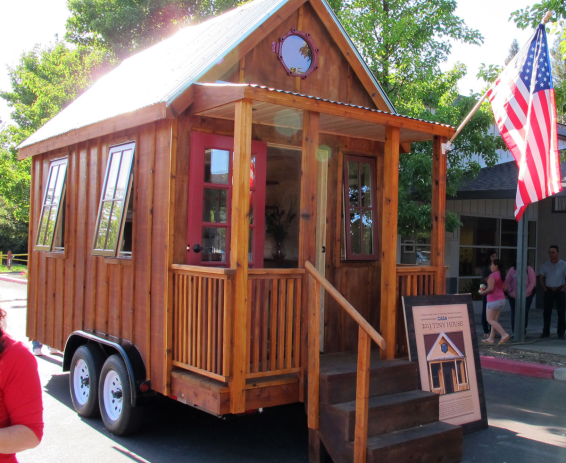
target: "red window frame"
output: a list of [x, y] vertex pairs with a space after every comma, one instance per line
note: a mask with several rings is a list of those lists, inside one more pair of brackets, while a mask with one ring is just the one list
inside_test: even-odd
[[[363, 260], [379, 260], [378, 237], [377, 203], [376, 164], [376, 159], [373, 157], [354, 155], [344, 155], [343, 162], [344, 214], [345, 228], [346, 260], [362, 261]], [[361, 181], [361, 173], [360, 164], [366, 163], [370, 165], [371, 179], [371, 206], [362, 206], [360, 199], [357, 205], [350, 204], [348, 168], [351, 163], [358, 163], [358, 197], [361, 198], [361, 193], [360, 189]], [[352, 241], [351, 224], [349, 219], [351, 210], [356, 210], [360, 212], [360, 216], [365, 212], [371, 211], [372, 217], [372, 253], [364, 253], [364, 235], [360, 226], [360, 245], [361, 253], [354, 253], [352, 250]]]
[[[189, 196], [187, 238], [188, 250], [186, 256], [186, 263], [190, 265], [197, 265], [219, 267], [229, 267], [230, 263], [232, 186], [234, 138], [220, 135], [197, 132], [191, 132], [191, 139], [189, 186]], [[258, 268], [263, 267], [265, 232], [265, 195], [266, 161], [267, 143], [252, 140], [252, 157], [255, 157], [254, 180], [250, 179], [250, 204], [253, 200], [253, 222], [250, 226], [250, 230], [253, 234], [251, 251], [252, 259], [249, 263], [249, 267]], [[226, 228], [226, 261], [201, 261], [202, 252], [194, 253], [194, 244], [202, 244], [202, 227], [213, 228]], [[229, 167], [228, 184], [204, 183], [205, 152], [208, 148], [229, 151]], [[227, 190], [227, 217], [225, 223], [203, 222], [203, 204], [204, 188]]]

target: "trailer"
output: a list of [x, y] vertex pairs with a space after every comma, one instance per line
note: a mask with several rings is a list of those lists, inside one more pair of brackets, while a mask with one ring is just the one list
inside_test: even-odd
[[[419, 391], [416, 364], [408, 362], [400, 296], [445, 293], [444, 241], [446, 178], [446, 156], [441, 147], [454, 128], [398, 114], [325, 0], [255, 0], [206, 22], [180, 30], [173, 36], [125, 60], [19, 146], [19, 159], [31, 158], [31, 188], [27, 335], [64, 352], [63, 370], [70, 371], [70, 392], [76, 412], [85, 417], [101, 415], [106, 427], [117, 436], [138, 431], [144, 402], [157, 393], [219, 416], [304, 401], [308, 419], [310, 461], [320, 460], [326, 450], [334, 461], [400, 460], [414, 453], [453, 462], [461, 458], [461, 429], [438, 421], [438, 395]], [[398, 153], [410, 151], [412, 142], [434, 140], [433, 199], [430, 266], [397, 266]], [[266, 229], [266, 217], [287, 219], [285, 242], [277, 242]], [[397, 442], [385, 439], [393, 431]]]

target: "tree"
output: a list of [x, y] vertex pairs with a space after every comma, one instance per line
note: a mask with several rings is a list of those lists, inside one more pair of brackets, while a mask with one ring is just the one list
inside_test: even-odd
[[83, 46], [104, 48], [116, 55], [119, 59], [123, 59], [138, 50], [143, 49], [168, 37], [181, 28], [193, 21], [198, 21], [221, 13], [237, 5], [237, 0], [126, 0], [69, 0], [68, 5], [71, 15], [67, 22], [67, 31], [66, 38], [69, 42]]
[[12, 87], [11, 91], [0, 92], [0, 97], [6, 100], [13, 109], [11, 116], [15, 123], [4, 128], [0, 132], [0, 194], [4, 199], [7, 207], [16, 220], [27, 222], [29, 205], [30, 161], [17, 161], [17, 146], [79, 95], [95, 79], [107, 69], [112, 63], [104, 51], [81, 47], [72, 49], [62, 41], [44, 48], [36, 47], [31, 51], [22, 55], [19, 64], [9, 70]]
[[553, 82], [555, 93], [555, 103], [556, 105], [558, 122], [566, 125], [566, 61], [560, 50], [559, 40], [556, 40], [551, 50], [551, 62]]
[[[477, 101], [478, 95], [460, 96], [456, 84], [466, 73], [465, 65], [458, 64], [451, 71], [442, 73], [439, 66], [449, 56], [451, 49], [450, 39], [478, 45], [484, 41], [479, 31], [468, 28], [462, 19], [455, 15], [456, 2], [449, 0], [356, 0], [349, 1], [335, 0], [330, 3], [379, 82], [392, 100], [400, 113], [419, 118], [458, 126]], [[399, 206], [398, 228], [403, 235], [426, 233], [431, 229], [431, 205], [432, 143], [413, 143], [412, 153], [400, 155]], [[448, 153], [447, 192], [453, 196], [464, 180], [475, 178], [481, 168], [475, 158], [482, 157], [489, 166], [497, 161], [496, 149], [503, 147], [500, 139], [488, 133], [494, 119], [487, 105], [480, 109], [456, 139], [452, 150]], [[455, 214], [447, 212], [446, 229], [451, 231], [460, 224]]]
[[335, 0], [330, 3], [354, 42], [368, 63], [375, 76], [393, 102], [405, 99], [411, 92], [411, 85], [417, 82], [423, 82], [434, 77], [438, 73], [439, 64], [447, 59], [451, 50], [451, 40], [456, 40], [471, 44], [479, 44], [484, 41], [479, 31], [468, 28], [462, 19], [454, 14], [458, 2], [451, 0], [355, 0], [349, 1]]
[[[521, 30], [529, 27], [536, 28], [541, 22], [548, 11], [552, 11], [552, 15], [549, 22], [556, 24], [562, 21], [566, 20], [566, 3], [562, 0], [544, 0], [524, 9], [520, 9], [512, 12], [510, 16]], [[562, 27], [561, 40], [561, 44], [560, 46], [563, 54], [566, 55], [566, 30]]]
[[509, 54], [507, 58], [505, 60], [505, 66], [507, 66], [512, 59], [516, 56], [519, 51], [519, 44], [517, 39], [515, 38], [512, 43], [509, 50]]

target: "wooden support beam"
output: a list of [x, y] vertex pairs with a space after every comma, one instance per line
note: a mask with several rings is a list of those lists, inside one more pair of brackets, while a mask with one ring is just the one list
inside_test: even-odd
[[354, 451], [354, 462], [359, 463], [365, 463], [367, 454], [368, 422], [370, 366], [371, 344], [371, 338], [360, 325], [359, 329], [358, 354], [357, 374], [356, 397], [355, 428]]
[[380, 351], [381, 359], [391, 359], [395, 357], [396, 345], [396, 264], [397, 242], [399, 161], [399, 142], [400, 132], [399, 128], [387, 126], [384, 152], [382, 216], [381, 227], [381, 285], [380, 326], [381, 334], [386, 342], [386, 349]]
[[320, 407], [319, 400], [319, 385], [320, 341], [320, 319], [319, 315], [320, 299], [320, 285], [312, 276], [308, 276], [308, 354], [308, 425], [309, 429], [319, 430], [319, 411]]
[[[317, 153], [319, 144], [319, 132], [320, 114], [305, 111], [303, 117], [303, 134], [302, 149], [299, 215], [299, 244], [298, 267], [303, 269], [307, 261], [314, 265], [316, 257], [316, 215], [317, 205], [318, 171]], [[308, 333], [308, 290], [302, 293], [301, 364], [303, 368], [300, 383], [300, 396], [304, 401], [305, 372], [308, 362], [308, 347], [307, 343]], [[308, 288], [308, 283], [306, 273], [303, 282], [303, 288]]]
[[435, 294], [440, 295], [445, 294], [446, 290], [445, 271], [444, 263], [445, 255], [445, 222], [446, 200], [446, 186], [447, 164], [446, 154], [442, 151], [442, 144], [446, 143], [446, 137], [435, 136], [433, 142], [433, 161], [432, 184], [432, 220], [431, 243], [431, 266], [436, 267], [437, 270], [435, 278]]
[[248, 333], [247, 318], [248, 294], [247, 287], [248, 283], [249, 221], [250, 180], [249, 176], [251, 161], [252, 101], [248, 100], [241, 100], [235, 104], [234, 147], [231, 240], [231, 258], [230, 267], [236, 271], [233, 285], [234, 303], [233, 308], [234, 312], [233, 321], [234, 327], [233, 350], [233, 378], [230, 384], [230, 413], [245, 413], [245, 396], [247, 364], [247, 339]]

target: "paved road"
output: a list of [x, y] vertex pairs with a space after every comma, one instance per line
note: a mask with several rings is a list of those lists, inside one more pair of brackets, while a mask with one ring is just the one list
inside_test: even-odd
[[[100, 420], [81, 419], [73, 410], [68, 389], [68, 373], [61, 373], [61, 357], [57, 355], [46, 355], [37, 359], [44, 392], [45, 421], [46, 425], [44, 440], [39, 448], [18, 454], [20, 463], [43, 462], [72, 462], [90, 459], [99, 462], [200, 462], [307, 462], [307, 436], [306, 419], [301, 405], [270, 408], [261, 414], [222, 420], [165, 398], [161, 398], [147, 408], [143, 427], [138, 435], [128, 438], [117, 438], [106, 431]], [[563, 382], [530, 378], [493, 372], [484, 372], [490, 429], [464, 437], [464, 462], [566, 462], [566, 390]], [[8, 311], [8, 330], [16, 339], [25, 340], [25, 326], [26, 286], [0, 282], [0, 306]]]

